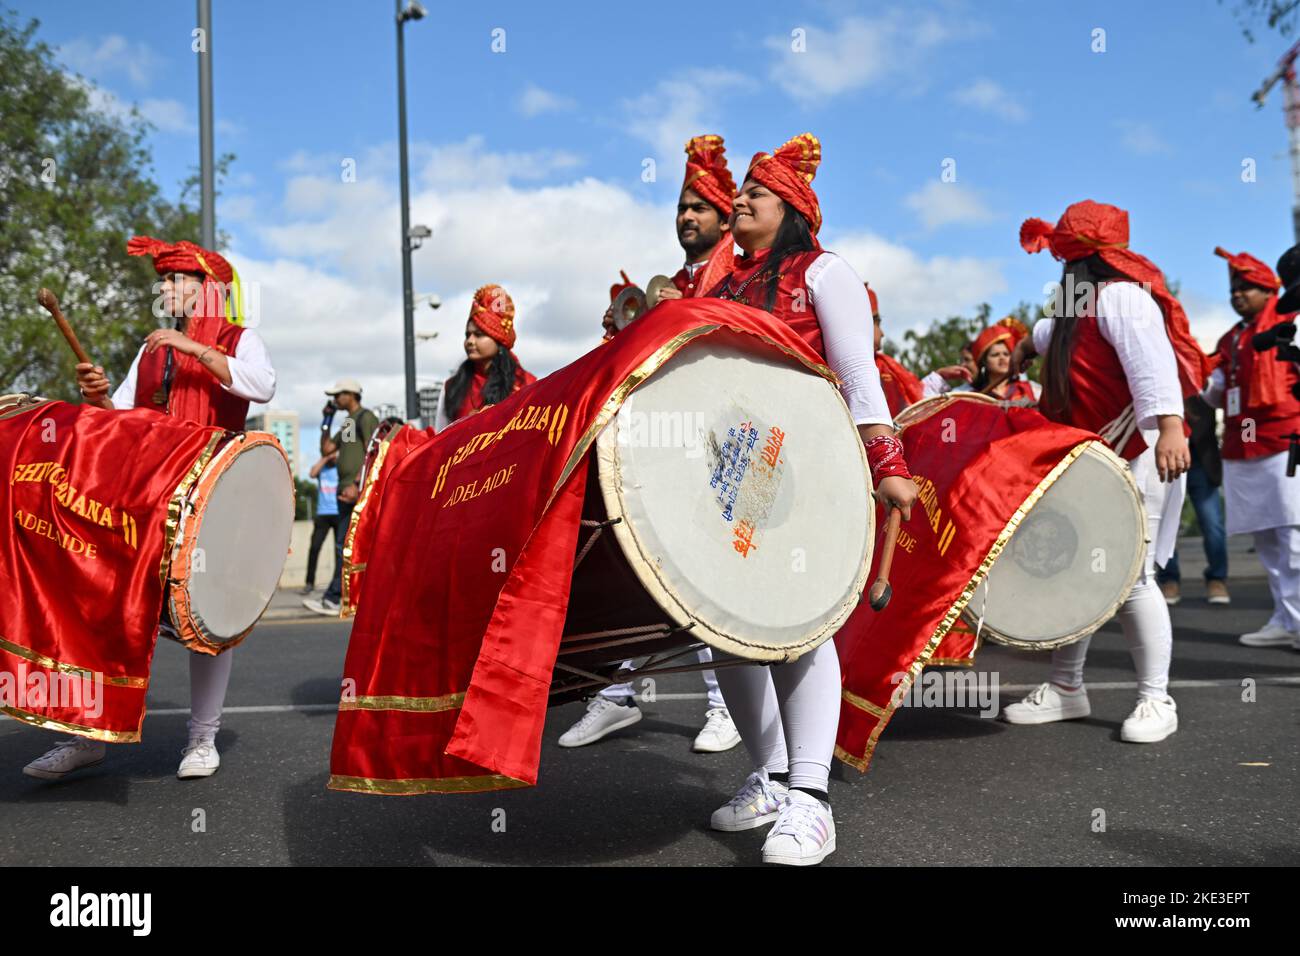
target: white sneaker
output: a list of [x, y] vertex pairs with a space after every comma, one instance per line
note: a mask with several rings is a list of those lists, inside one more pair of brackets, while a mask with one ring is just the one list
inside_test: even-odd
[[740, 743], [741, 738], [726, 707], [706, 710], [706, 723], [695, 739], [692, 748], [695, 752], [714, 753], [727, 751]]
[[798, 790], [790, 790], [781, 808], [776, 824], [769, 832], [763, 847], [763, 862], [768, 863], [801, 866], [818, 864], [835, 849], [835, 827], [830, 806], [811, 795]]
[[596, 696], [591, 700], [583, 717], [561, 736], [557, 742], [563, 747], [578, 747], [596, 742], [615, 731], [639, 722], [642, 718], [642, 713], [633, 701], [625, 706], [603, 696]]
[[1256, 647], [1290, 646], [1300, 640], [1300, 634], [1288, 631], [1284, 628], [1278, 625], [1270, 623], [1260, 630], [1242, 635], [1238, 640], [1242, 645]]
[[212, 776], [220, 766], [220, 759], [214, 740], [191, 740], [182, 752], [182, 760], [177, 772], [178, 779], [189, 779]]
[[1126, 742], [1141, 743], [1152, 743], [1162, 741], [1177, 730], [1178, 724], [1175, 702], [1172, 697], [1160, 698], [1140, 698], [1134, 710], [1121, 726], [1121, 740]]
[[339, 616], [340, 610], [340, 603], [323, 598], [319, 599], [311, 598], [307, 598], [302, 601], [302, 605], [313, 612], [326, 616], [335, 617]]
[[58, 780], [77, 770], [97, 764], [103, 760], [106, 753], [106, 746], [105, 742], [79, 737], [74, 737], [62, 742], [42, 756], [34, 760], [23, 768], [23, 773], [32, 777], [48, 780]]
[[775, 821], [788, 794], [788, 789], [785, 784], [770, 780], [765, 770], [751, 772], [742, 786], [727, 804], [715, 811], [711, 816], [710, 824], [713, 829], [725, 832], [736, 832], [756, 828]]
[[1087, 717], [1091, 712], [1086, 690], [1082, 687], [1075, 691], [1066, 691], [1046, 681], [1034, 689], [1022, 701], [1003, 708], [1002, 717], [1007, 722], [1020, 725], [1036, 724]]

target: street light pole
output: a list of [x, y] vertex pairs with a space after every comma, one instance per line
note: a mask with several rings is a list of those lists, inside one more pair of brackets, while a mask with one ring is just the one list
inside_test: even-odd
[[212, 61], [211, 0], [197, 0], [197, 11], [198, 25], [201, 30], [202, 46], [199, 52], [199, 93], [201, 196], [201, 243], [206, 248], [216, 250], [215, 210]]
[[409, 187], [404, 58], [404, 24], [409, 19], [420, 19], [424, 14], [423, 8], [416, 2], [403, 11], [403, 0], [396, 0], [400, 175], [401, 237], [403, 285], [403, 317], [406, 396], [406, 414], [409, 421], [418, 418], [420, 413], [416, 383], [415, 362], [414, 312], [412, 273], [412, 249], [410, 235]]

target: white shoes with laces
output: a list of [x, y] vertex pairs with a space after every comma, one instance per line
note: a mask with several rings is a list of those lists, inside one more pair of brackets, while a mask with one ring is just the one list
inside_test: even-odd
[[32, 761], [23, 768], [23, 773], [34, 778], [49, 780], [58, 780], [77, 770], [98, 764], [105, 758], [106, 746], [105, 742], [79, 737], [73, 737], [64, 741], [40, 757]]
[[812, 795], [799, 790], [790, 790], [780, 810], [776, 823], [769, 832], [763, 847], [762, 858], [765, 863], [799, 866], [817, 865], [835, 850], [835, 829], [831, 807]]
[[177, 772], [178, 779], [189, 779], [207, 777], [215, 773], [221, 764], [214, 740], [208, 739], [190, 740], [182, 752], [182, 760]]
[[1134, 710], [1122, 724], [1120, 737], [1122, 741], [1134, 743], [1155, 743], [1165, 739], [1177, 730], [1178, 722], [1175, 701], [1167, 695], [1163, 698], [1140, 698]]
[[603, 696], [597, 696], [592, 698], [583, 717], [565, 732], [557, 741], [560, 746], [569, 748], [587, 745], [598, 741], [617, 730], [639, 722], [643, 715], [633, 700], [625, 705]]
[[1300, 643], [1300, 634], [1291, 632], [1276, 624], [1270, 623], [1260, 630], [1241, 635], [1239, 641], [1242, 645], [1254, 647], [1272, 647], [1295, 646]]
[[751, 773], [738, 791], [727, 803], [712, 814], [710, 824], [713, 829], [725, 832], [736, 832], [756, 828], [775, 821], [788, 793], [787, 785], [770, 780], [765, 769]]
[[1087, 717], [1091, 712], [1086, 690], [1082, 687], [1074, 691], [1066, 691], [1049, 682], [1044, 682], [1038, 686], [1021, 701], [1003, 708], [1002, 717], [1008, 723], [1024, 725], [1036, 724]]
[[707, 753], [725, 752], [741, 742], [741, 737], [728, 711], [725, 707], [707, 709], [705, 725], [694, 740], [692, 749], [696, 752]]

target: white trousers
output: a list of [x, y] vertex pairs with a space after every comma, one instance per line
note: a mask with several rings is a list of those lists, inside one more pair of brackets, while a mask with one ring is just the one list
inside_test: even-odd
[[[726, 707], [714, 670], [706, 670], [701, 672], [705, 683], [708, 697], [708, 708], [713, 709]], [[610, 685], [599, 692], [599, 696], [618, 701], [635, 698], [636, 692], [631, 682]], [[698, 652], [698, 659], [700, 663], [709, 663], [713, 660], [711, 648], [705, 647]], [[629, 667], [633, 664], [629, 661], [624, 664]]]
[[827, 792], [840, 712], [841, 678], [838, 657], [833, 640], [829, 640], [791, 664], [733, 666], [718, 668], [717, 675], [727, 707], [746, 747], [754, 767], [772, 773], [789, 772], [789, 785]]
[[[1143, 572], [1117, 614], [1137, 673], [1139, 697], [1162, 699], [1167, 696], [1168, 676], [1172, 653], [1172, 627], [1168, 607], [1155, 580], [1156, 543], [1160, 536], [1161, 518], [1168, 487], [1160, 482], [1153, 468], [1148, 470], [1139, 486], [1147, 513], [1149, 540]], [[1054, 651], [1052, 658], [1051, 683], [1067, 688], [1076, 688], [1082, 685], [1085, 660], [1091, 640], [1090, 636]]]
[[191, 716], [188, 722], [189, 738], [194, 739], [214, 740], [219, 727], [224, 701], [233, 665], [233, 649], [217, 656], [191, 653], [189, 661], [191, 693]]
[[[1258, 556], [1267, 573], [1269, 585], [1274, 604], [1274, 610], [1268, 625], [1275, 625], [1293, 633], [1300, 633], [1300, 526], [1292, 525], [1257, 531], [1253, 535]], [[1299, 475], [1293, 480], [1300, 481]]]

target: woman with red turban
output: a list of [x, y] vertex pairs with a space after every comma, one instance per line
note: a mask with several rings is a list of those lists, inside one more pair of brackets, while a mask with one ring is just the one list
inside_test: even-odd
[[523, 368], [511, 350], [516, 342], [514, 302], [500, 285], [488, 284], [475, 291], [466, 325], [464, 347], [467, 357], [455, 374], [445, 383], [441, 393], [435, 420], [435, 429], [440, 431], [451, 423], [497, 403], [537, 379]]
[[[1240, 636], [1240, 643], [1250, 646], [1287, 646], [1300, 651], [1300, 478], [1286, 476], [1290, 435], [1300, 429], [1300, 401], [1294, 391], [1300, 381], [1294, 363], [1278, 361], [1274, 350], [1256, 352], [1252, 339], [1294, 319], [1290, 312], [1300, 306], [1300, 298], [1290, 291], [1279, 306], [1280, 280], [1266, 264], [1245, 252], [1234, 255], [1219, 247], [1214, 252], [1228, 261], [1232, 306], [1241, 320], [1217, 342], [1218, 363], [1202, 396], [1213, 407], [1225, 407], [1222, 453], [1227, 534], [1253, 533], [1258, 556], [1267, 571], [1274, 604], [1273, 615], [1262, 629]], [[1278, 266], [1286, 268], [1286, 256]]]
[[[1154, 264], [1128, 249], [1128, 214], [1116, 207], [1085, 200], [1069, 207], [1056, 225], [1030, 218], [1021, 226], [1020, 243], [1030, 254], [1046, 248], [1065, 264], [1057, 304], [1016, 347], [1012, 362], [1018, 370], [1035, 353], [1045, 354], [1044, 387], [1039, 408], [1048, 418], [1098, 433], [1128, 464], [1146, 507], [1150, 539], [1144, 571], [1117, 614], [1137, 670], [1139, 697], [1135, 708], [1121, 727], [1121, 740], [1138, 743], [1160, 742], [1178, 729], [1176, 705], [1167, 690], [1173, 637], [1168, 608], [1155, 580], [1154, 565], [1167, 562], [1175, 544], [1184, 493], [1183, 476], [1192, 461], [1183, 421], [1184, 398], [1203, 387], [1209, 363], [1190, 333], [1185, 315]], [[1052, 678], [1003, 712], [1007, 722], [1033, 724], [1088, 716], [1090, 707], [1082, 678], [1089, 637], [1054, 651]]]
[[[824, 359], [840, 380], [842, 393], [865, 444], [879, 500], [908, 517], [917, 493], [893, 429], [864, 317], [870, 308], [866, 287], [845, 260], [820, 248], [816, 235], [822, 223], [820, 204], [810, 185], [821, 159], [820, 142], [805, 132], [771, 153], [755, 154], [733, 206], [729, 229], [745, 255], [733, 257], [725, 245], [711, 257], [700, 283], [711, 295], [740, 301], [768, 311], [791, 326]], [[730, 666], [716, 671], [725, 699], [755, 768], [733, 798], [712, 815], [711, 826], [726, 831], [750, 829], [775, 821], [762, 850], [764, 862], [798, 865], [817, 864], [835, 849], [835, 833], [828, 793], [829, 770], [839, 721], [841, 681], [836, 647], [829, 641], [794, 662], [770, 666]]]
[[[250, 402], [268, 403], [275, 394], [276, 378], [265, 344], [255, 330], [243, 327], [238, 278], [231, 264], [219, 254], [185, 240], [172, 244], [151, 237], [135, 236], [127, 244], [128, 255], [149, 255], [161, 280], [156, 314], [170, 318], [170, 326], [150, 332], [122, 381], [109, 398], [110, 383], [102, 367], [82, 363], [76, 366], [78, 384], [85, 402], [117, 410], [145, 408], [180, 419], [243, 432]], [[189, 739], [176, 775], [182, 779], [208, 777], [219, 769], [220, 759], [215, 743], [234, 659], [234, 650], [217, 656], [190, 653], [191, 716], [188, 725]], [[104, 742], [74, 736], [25, 766], [24, 774], [51, 781], [103, 760], [108, 750]]]
[[956, 366], [932, 372], [922, 380], [926, 396], [943, 394], [949, 391], [974, 391], [990, 395], [1000, 400], [1032, 405], [1037, 403], [1042, 389], [1038, 384], [1023, 377], [1017, 369], [1013, 369], [1011, 358], [1013, 349], [1029, 332], [1028, 328], [1015, 316], [1008, 316], [984, 330], [975, 340], [970, 350], [977, 369], [973, 379], [955, 387], [945, 378], [945, 373], [960, 371], [963, 379], [969, 374], [963, 366]]

